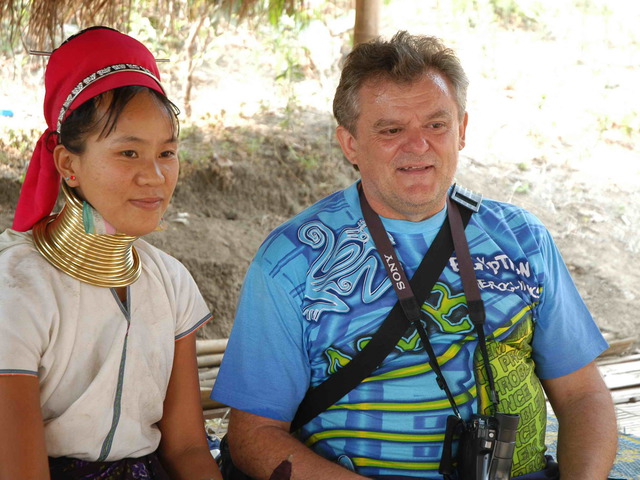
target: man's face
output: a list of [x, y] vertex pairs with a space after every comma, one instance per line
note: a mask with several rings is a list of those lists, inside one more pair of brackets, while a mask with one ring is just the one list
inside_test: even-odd
[[386, 79], [365, 83], [359, 93], [360, 112], [354, 136], [340, 125], [337, 129], [337, 135], [343, 151], [348, 160], [359, 168], [366, 197], [372, 207], [379, 215], [389, 218], [419, 221], [434, 215], [444, 207], [448, 188], [451, 184], [457, 167], [458, 153], [463, 147], [468, 114], [460, 121], [454, 89], [442, 74], [431, 70], [411, 84], [398, 84]]

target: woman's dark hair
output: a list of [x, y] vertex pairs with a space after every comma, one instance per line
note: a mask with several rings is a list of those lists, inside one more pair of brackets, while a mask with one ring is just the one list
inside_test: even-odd
[[[80, 154], [84, 152], [86, 138], [103, 125], [98, 138], [108, 137], [116, 127], [119, 117], [126, 106], [138, 93], [145, 92], [150, 93], [171, 120], [173, 131], [177, 139], [179, 132], [179, 124], [178, 119], [179, 109], [168, 98], [156, 91], [147, 87], [139, 86], [124, 86], [110, 90], [88, 100], [77, 108], [62, 122], [59, 134], [59, 142], [72, 153]], [[110, 102], [104, 115], [100, 115], [99, 107], [104, 100]]]

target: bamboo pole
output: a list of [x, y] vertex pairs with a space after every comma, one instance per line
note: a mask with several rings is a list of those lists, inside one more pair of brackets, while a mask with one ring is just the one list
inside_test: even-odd
[[218, 353], [222, 353], [225, 351], [228, 341], [227, 337], [222, 339], [196, 339], [196, 351], [197, 355], [214, 354]]
[[204, 367], [220, 366], [223, 356], [222, 352], [218, 354], [204, 355], [197, 355], [197, 365], [199, 368]]
[[211, 378], [213, 379], [201, 380], [200, 380], [199, 384], [201, 389], [206, 390], [211, 391], [215, 383], [216, 378]]
[[199, 370], [198, 376], [200, 381], [206, 380], [218, 378], [217, 377], [219, 371], [219, 367], [214, 367], [216, 368], [208, 368]]

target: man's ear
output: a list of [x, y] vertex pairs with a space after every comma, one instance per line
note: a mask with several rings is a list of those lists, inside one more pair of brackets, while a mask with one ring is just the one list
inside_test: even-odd
[[468, 122], [468, 114], [469, 113], [465, 112], [464, 116], [461, 122], [460, 121], [459, 132], [459, 150], [461, 150], [465, 147], [466, 143], [466, 130]]
[[339, 125], [336, 129], [336, 135], [339, 142], [344, 155], [347, 159], [352, 165], [357, 166], [358, 162], [358, 143], [356, 138], [343, 126]]
[[64, 178], [68, 186], [73, 187], [77, 187], [79, 184], [76, 171], [77, 163], [79, 159], [78, 155], [71, 153], [63, 144], [59, 144], [54, 148], [53, 157], [55, 166], [60, 175]]

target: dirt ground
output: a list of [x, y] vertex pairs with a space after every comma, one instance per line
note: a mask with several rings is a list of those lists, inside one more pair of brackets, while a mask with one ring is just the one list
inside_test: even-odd
[[[555, 238], [581, 292], [600, 327], [618, 339], [638, 335], [640, 324], [637, 305], [640, 301], [640, 166], [638, 122], [636, 88], [640, 81], [639, 43], [603, 44], [580, 30], [565, 38], [546, 32], [499, 29], [446, 36], [453, 19], [443, 19], [429, 31], [448, 40], [461, 56], [471, 79], [468, 108], [470, 115], [467, 144], [460, 161], [457, 182], [488, 197], [522, 205], [543, 220]], [[304, 60], [298, 63], [304, 78], [287, 83], [273, 80], [278, 66], [255, 51], [261, 47], [257, 38], [242, 28], [220, 36], [213, 52], [203, 59], [196, 72], [192, 120], [183, 124], [183, 168], [174, 199], [167, 215], [168, 230], [150, 236], [150, 241], [180, 259], [191, 270], [216, 318], [201, 334], [211, 338], [228, 336], [243, 275], [256, 249], [270, 230], [314, 201], [356, 180], [356, 174], [342, 157], [333, 135], [330, 101], [339, 71], [338, 61], [349, 39], [343, 26], [313, 24], [310, 44], [323, 44], [323, 53], [309, 46]], [[2, 147], [8, 159], [0, 167], [0, 230], [9, 227], [19, 190], [19, 179], [26, 159], [16, 159], [8, 138], [20, 125], [34, 137], [40, 128], [39, 109], [12, 103], [17, 115], [0, 119]], [[43, 101], [35, 79], [40, 71], [17, 75], [4, 76], [0, 107], [20, 94], [23, 100]], [[386, 18], [383, 34], [398, 28], [391, 11]], [[174, 81], [180, 76], [178, 61], [170, 74]], [[591, 28], [591, 18], [583, 18], [583, 29]], [[318, 42], [319, 35], [327, 35], [327, 41]], [[601, 53], [606, 46], [607, 64]]]

